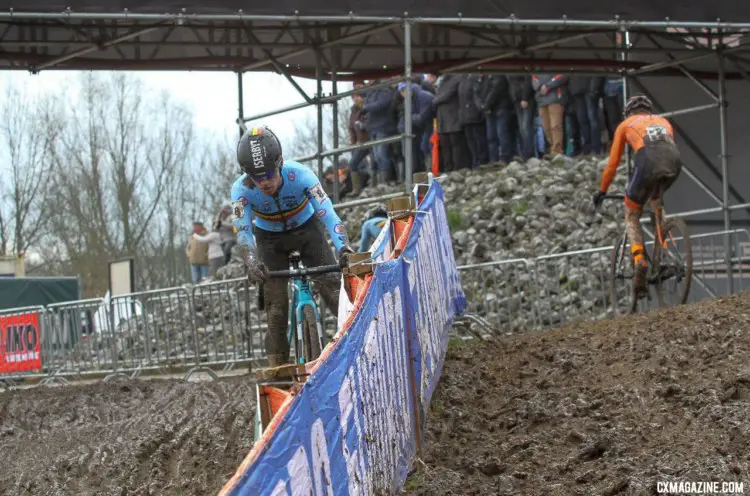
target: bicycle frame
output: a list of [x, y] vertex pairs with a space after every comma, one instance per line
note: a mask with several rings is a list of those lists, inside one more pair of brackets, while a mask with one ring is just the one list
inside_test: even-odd
[[[291, 345], [296, 330], [295, 348], [297, 363], [303, 364], [308, 361], [303, 352], [304, 348], [303, 342], [304, 336], [304, 309], [307, 305], [312, 308], [316, 324], [318, 341], [321, 351], [323, 348], [322, 331], [322, 327], [319, 309], [314, 299], [309, 277], [306, 275], [298, 275], [292, 277], [291, 283], [292, 295], [290, 299], [289, 312], [288, 342]], [[300, 262], [298, 257], [290, 257], [290, 269], [297, 272], [300, 268]]]

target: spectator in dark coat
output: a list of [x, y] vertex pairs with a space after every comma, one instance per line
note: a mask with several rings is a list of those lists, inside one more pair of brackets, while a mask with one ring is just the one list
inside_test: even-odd
[[[412, 122], [412, 133], [414, 137], [412, 141], [413, 172], [421, 172], [425, 171], [425, 155], [422, 150], [421, 146], [423, 134], [428, 130], [432, 130], [432, 120], [434, 115], [433, 104], [434, 96], [430, 93], [421, 89], [419, 85], [412, 83], [412, 102], [411, 106]], [[398, 129], [399, 133], [405, 133], [405, 105], [401, 102]], [[403, 100], [406, 95], [406, 83], [403, 82], [398, 84], [398, 91]]]
[[[348, 128], [349, 134], [349, 144], [352, 145], [364, 143], [369, 139], [365, 124], [367, 115], [363, 113], [362, 109], [365, 99], [361, 93], [353, 93], [353, 105], [351, 109]], [[360, 171], [360, 166], [363, 162], [363, 160], [370, 152], [369, 148], [360, 148], [352, 152], [351, 159], [349, 166], [349, 173], [353, 189], [351, 195], [355, 197], [359, 195], [366, 181], [367, 171]], [[355, 88], [362, 88], [363, 84], [356, 84]]]
[[458, 94], [458, 88], [462, 77], [451, 74], [446, 74], [442, 78], [437, 88], [437, 95], [433, 102], [437, 110], [437, 120], [439, 140], [439, 152], [441, 163], [441, 171], [448, 172], [468, 167], [471, 161], [466, 140], [460, 120], [460, 104]]
[[535, 127], [534, 122], [537, 110], [530, 75], [515, 75], [513, 76], [507, 76], [510, 87], [510, 93], [518, 123], [518, 130], [520, 145], [520, 153], [523, 158], [527, 160], [536, 155], [535, 146]]
[[603, 105], [609, 139], [610, 144], [613, 140], [614, 132], [622, 120], [623, 106], [623, 82], [621, 77], [608, 77], [604, 83], [603, 96]]
[[[426, 157], [425, 160], [429, 160], [431, 153], [432, 145], [430, 140], [434, 130], [432, 119], [428, 124], [423, 133], [421, 144], [421, 149], [424, 156]], [[420, 88], [434, 96], [436, 95], [436, 89], [435, 85], [436, 81], [436, 77], [431, 74], [421, 74], [420, 79]]]
[[471, 168], [476, 168], [483, 164], [486, 164], [489, 160], [484, 116], [476, 103], [475, 93], [476, 93], [480, 77], [476, 74], [465, 74], [460, 77], [458, 92], [460, 107], [459, 117], [466, 137], [471, 156]]
[[509, 85], [507, 77], [503, 75], [481, 75], [478, 86], [476, 96], [477, 105], [484, 114], [486, 122], [486, 132], [488, 147], [488, 160], [494, 163], [501, 161], [506, 164], [510, 162], [516, 151], [516, 142], [515, 132], [516, 127], [512, 121], [515, 117], [510, 96]]
[[[395, 135], [397, 131], [397, 111], [394, 90], [389, 87], [382, 87], [367, 91], [362, 111], [367, 114], [366, 129], [371, 140], [383, 139]], [[372, 146], [372, 151], [376, 164], [378, 179], [378, 183], [382, 184], [393, 181], [394, 163], [390, 144]]]
[[581, 153], [602, 155], [601, 129], [599, 123], [599, 100], [602, 95], [604, 83], [604, 76], [576, 76], [571, 78], [569, 85], [571, 100], [569, 104], [573, 108], [580, 131], [581, 139]]

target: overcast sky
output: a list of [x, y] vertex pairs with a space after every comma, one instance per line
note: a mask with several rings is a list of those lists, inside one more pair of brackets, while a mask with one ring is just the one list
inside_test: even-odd
[[[149, 86], [155, 89], [165, 89], [178, 100], [186, 103], [193, 108], [196, 120], [196, 124], [200, 127], [223, 133], [238, 133], [235, 121], [238, 115], [237, 76], [231, 72], [151, 72], [140, 71], [131, 73], [139, 77]], [[303, 98], [291, 84], [281, 75], [262, 73], [247, 73], [243, 76], [244, 98], [244, 111], [247, 116], [303, 102]], [[78, 78], [80, 71], [44, 71], [36, 75], [19, 71], [3, 73], [2, 80], [20, 83], [28, 90], [33, 92], [56, 88], [63, 79]], [[301, 110], [297, 110], [259, 120], [249, 124], [267, 124], [283, 137], [290, 136], [294, 128], [294, 121], [304, 119], [306, 115], [315, 115], [315, 107], [311, 106]], [[316, 81], [309, 79], [295, 79], [309, 96], [313, 96], [316, 89]], [[338, 83], [339, 91], [345, 91], [351, 88], [351, 83]], [[323, 82], [323, 93], [331, 93], [331, 84]]]

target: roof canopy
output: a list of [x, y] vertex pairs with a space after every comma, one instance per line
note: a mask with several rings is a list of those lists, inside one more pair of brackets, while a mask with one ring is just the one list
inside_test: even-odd
[[329, 0], [302, 3], [297, 0], [256, 1], [252, 0], [214, 0], [210, 2], [199, 0], [65, 0], [53, 1], [25, 0], [7, 1], [0, 1], [0, 11], [8, 11], [12, 8], [17, 12], [60, 13], [70, 8], [72, 12], [110, 14], [123, 13], [126, 8], [131, 14], [176, 14], [182, 12], [187, 14], [235, 15], [241, 10], [250, 15], [346, 16], [350, 13], [359, 16], [370, 16], [403, 17], [407, 12], [409, 17], [425, 17], [504, 18], [513, 15], [526, 19], [561, 19], [564, 15], [571, 19], [600, 20], [612, 20], [616, 14], [625, 19], [644, 21], [663, 21], [668, 17], [674, 20], [704, 23], [715, 23], [719, 17], [722, 21], [744, 22], [750, 19], [750, 3], [734, 0], [687, 0], [679, 2], [672, 0], [630, 0], [626, 2], [578, 0], [536, 0], [532, 2], [521, 0], [510, 1], [488, 0], [444, 0], [437, 2], [430, 0], [357, 0], [353, 1]]
[[[716, 73], [715, 48], [721, 44], [729, 46], [736, 64], [744, 64], [744, 33], [750, 26], [750, 2], [690, 0], [635, 0], [628, 2], [577, 0], [500, 1], [496, 0], [454, 1], [330, 0], [308, 3], [301, 10], [298, 1], [278, 0], [271, 2], [224, 0], [211, 4], [194, 0], [131, 0], [1, 1], [0, 6], [0, 69], [37, 70], [52, 69], [284, 71], [292, 75], [314, 77], [319, 64], [323, 78], [336, 71], [342, 79], [377, 78], [402, 73], [404, 64], [405, 15], [410, 21], [412, 59], [415, 72], [564, 70], [594, 72], [635, 71], [649, 65], [649, 74], [679, 74], [677, 65], [652, 67], [658, 63], [688, 57], [694, 60], [682, 66], [697, 71]], [[626, 58], [617, 49], [617, 32], [627, 29], [631, 39]], [[741, 77], [744, 66], [728, 77]]]

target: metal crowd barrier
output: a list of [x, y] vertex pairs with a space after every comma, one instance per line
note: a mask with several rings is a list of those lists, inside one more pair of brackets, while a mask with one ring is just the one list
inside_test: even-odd
[[472, 277], [461, 277], [461, 284], [467, 300], [467, 312], [481, 316], [495, 329], [511, 332], [537, 327], [538, 321], [534, 301], [538, 292], [533, 272], [533, 263], [525, 259], [515, 259], [504, 261], [490, 262], [458, 267], [459, 274], [472, 273]]
[[[142, 373], [184, 373], [186, 379], [195, 372], [204, 371], [215, 378], [215, 370], [227, 371], [241, 365], [252, 365], [265, 358], [264, 336], [266, 328], [265, 313], [258, 309], [257, 287], [242, 278], [197, 285], [141, 292], [104, 300], [99, 298], [52, 305], [0, 311], [4, 329], [5, 355], [13, 360], [11, 364], [0, 362], [0, 382], [12, 384], [17, 380], [62, 381], [72, 378], [112, 377], [119, 375], [134, 377]], [[612, 314], [609, 277], [611, 246], [526, 259], [497, 261], [458, 267], [468, 304], [467, 317], [485, 329], [505, 333], [556, 326], [581, 319], [604, 319]], [[732, 242], [732, 272], [726, 270], [723, 239], [726, 231], [692, 235], [693, 271], [690, 302], [727, 294], [727, 278], [730, 274], [739, 290], [745, 289], [750, 275], [750, 233], [744, 229], [730, 230]], [[319, 300], [329, 339], [335, 329], [336, 318]]]
[[[468, 305], [467, 311], [485, 320], [498, 332], [514, 332], [525, 329], [538, 329], [565, 324], [578, 320], [601, 320], [613, 315], [611, 285], [609, 273], [613, 246], [536, 257], [532, 260], [522, 259], [466, 265], [458, 267]], [[696, 302], [706, 298], [727, 295], [726, 279], [731, 273], [736, 289], [743, 291], [750, 281], [750, 233], [745, 229], [690, 235], [693, 269], [692, 282], [688, 302]], [[728, 233], [732, 236], [732, 271], [728, 272], [724, 256], [723, 236]], [[645, 301], [638, 310], [646, 311], [659, 307], [656, 296], [650, 301]], [[624, 290], [617, 295], [621, 305], [628, 301], [630, 295]], [[684, 240], [675, 237], [677, 249], [684, 257]], [[653, 240], [645, 243], [649, 252], [653, 245]]]

